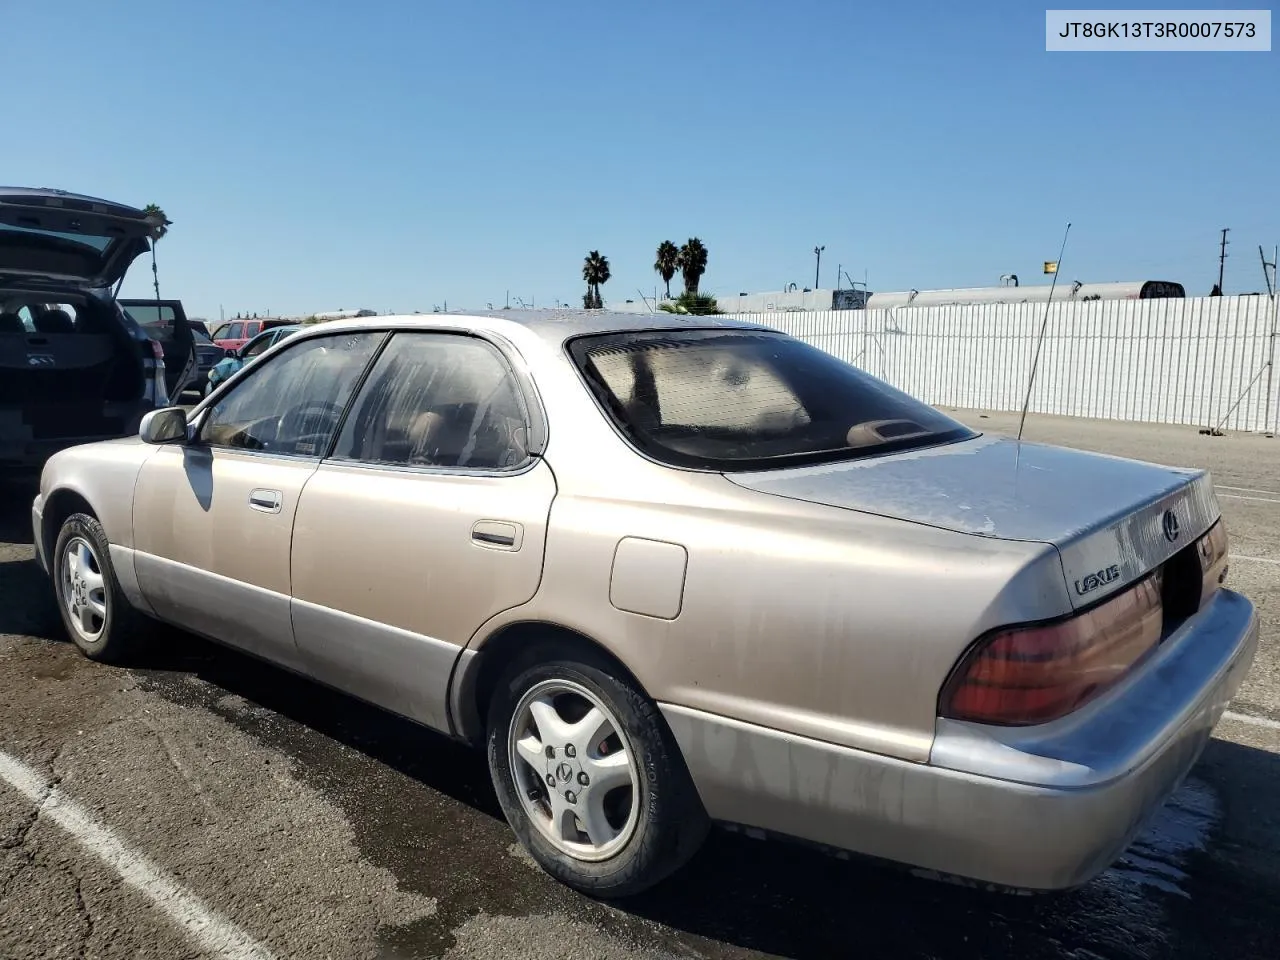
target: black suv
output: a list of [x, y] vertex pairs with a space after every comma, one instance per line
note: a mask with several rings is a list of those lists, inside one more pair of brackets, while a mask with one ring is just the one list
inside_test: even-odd
[[137, 208], [58, 190], [0, 187], [0, 468], [37, 468], [56, 450], [81, 443], [135, 434], [144, 413], [168, 405], [195, 376], [196, 358], [192, 333], [180, 313], [162, 310], [145, 326], [123, 309], [112, 293], [136, 258], [148, 250], [160, 223]]

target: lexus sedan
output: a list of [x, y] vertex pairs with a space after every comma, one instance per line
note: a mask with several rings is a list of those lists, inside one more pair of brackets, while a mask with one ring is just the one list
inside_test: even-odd
[[318, 324], [279, 342], [192, 408], [151, 412], [135, 438], [69, 448], [48, 460], [32, 513], [36, 542], [70, 637], [90, 659], [122, 662], [156, 619], [231, 645], [484, 749], [502, 808], [520, 842], [550, 875], [596, 897], [622, 897], [654, 885], [687, 861], [716, 821], [816, 843], [1004, 889], [1045, 892], [1084, 884], [1114, 861], [1194, 763], [1254, 658], [1258, 627], [1252, 603], [1226, 587], [1227, 537], [1208, 474], [979, 434], [833, 356], [776, 330], [724, 318], [504, 311], [496, 315], [375, 317]]

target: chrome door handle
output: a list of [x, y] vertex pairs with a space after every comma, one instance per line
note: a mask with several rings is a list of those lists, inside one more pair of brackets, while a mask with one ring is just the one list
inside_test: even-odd
[[273, 513], [279, 513], [282, 506], [282, 491], [259, 488], [251, 491], [249, 495], [248, 501], [251, 508], [262, 512]]
[[518, 524], [503, 521], [481, 520], [473, 525], [471, 533], [473, 543], [486, 547], [512, 551], [519, 550], [522, 542], [522, 527]]

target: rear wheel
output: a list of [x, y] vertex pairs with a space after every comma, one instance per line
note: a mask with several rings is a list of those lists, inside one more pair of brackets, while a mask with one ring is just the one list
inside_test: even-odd
[[656, 706], [604, 659], [576, 652], [570, 657], [551, 653], [543, 662], [515, 664], [500, 681], [489, 708], [488, 757], [492, 777], [504, 813], [523, 846], [546, 872], [567, 885], [589, 895], [608, 898], [634, 895], [654, 885], [682, 866], [698, 850], [709, 824], [684, 762]]
[[52, 567], [59, 610], [65, 627], [74, 644], [90, 659], [108, 662], [118, 662], [124, 659], [137, 642], [146, 622], [132, 607], [121, 591], [110, 557], [107, 539], [99, 522], [89, 514], [76, 513], [63, 522], [55, 547]]

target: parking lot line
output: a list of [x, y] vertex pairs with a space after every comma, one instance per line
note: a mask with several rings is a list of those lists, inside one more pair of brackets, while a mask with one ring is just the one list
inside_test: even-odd
[[1257, 488], [1240, 487], [1221, 484], [1215, 484], [1216, 489], [1235, 491], [1241, 493], [1260, 493], [1280, 498], [1280, 491], [1275, 491]]
[[1274, 730], [1280, 730], [1280, 721], [1273, 720], [1269, 718], [1240, 713], [1228, 710], [1224, 712], [1223, 716], [1230, 719], [1251, 725], [1263, 727]]
[[123, 881], [146, 896], [205, 951], [224, 960], [276, 960], [272, 954], [240, 928], [208, 907], [195, 895], [182, 887], [141, 854], [133, 850], [77, 803], [49, 786], [39, 773], [18, 759], [0, 751], [0, 778], [37, 805], [39, 817], [57, 824], [89, 852], [117, 872]]
[[1280, 503], [1280, 498], [1273, 498], [1249, 496], [1221, 493], [1216, 494], [1221, 498], [1236, 499], [1245, 501], [1258, 502]]
[[1234, 554], [1229, 554], [1228, 559], [1234, 561], [1238, 561], [1255, 562], [1276, 565], [1280, 565], [1280, 559], [1276, 559]]

